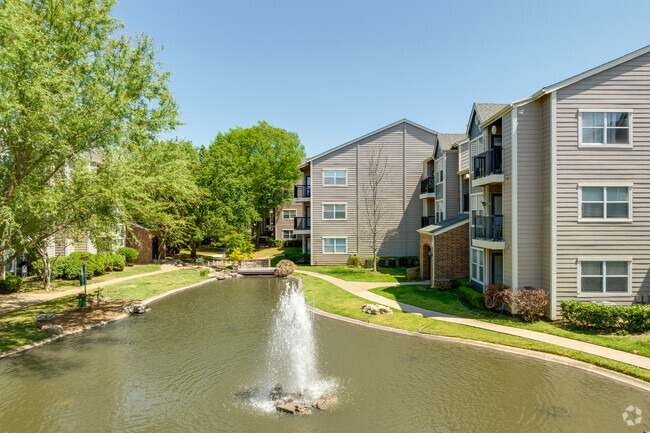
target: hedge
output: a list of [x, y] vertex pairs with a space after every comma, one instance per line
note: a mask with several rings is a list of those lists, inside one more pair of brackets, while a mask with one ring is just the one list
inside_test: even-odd
[[5, 280], [0, 280], [0, 294], [8, 294], [16, 292], [21, 288], [22, 284], [22, 277], [17, 276], [10, 272], [5, 273]]
[[593, 303], [584, 303], [577, 300], [561, 301], [562, 314], [565, 320], [571, 325], [582, 328], [588, 328], [604, 332], [623, 331], [633, 333], [644, 333], [650, 331], [650, 305], [632, 305], [624, 306]]
[[138, 251], [132, 248], [126, 247], [120, 247], [116, 252], [121, 255], [125, 258], [126, 264], [131, 265], [137, 260], [139, 254]]
[[310, 262], [310, 255], [299, 251], [288, 251], [283, 254], [283, 259], [289, 260], [295, 263], [296, 264], [309, 264]]
[[484, 299], [483, 295], [475, 290], [471, 287], [463, 285], [463, 286], [458, 287], [457, 292], [461, 299], [468, 303], [470, 305], [475, 308], [481, 309], [485, 309]]

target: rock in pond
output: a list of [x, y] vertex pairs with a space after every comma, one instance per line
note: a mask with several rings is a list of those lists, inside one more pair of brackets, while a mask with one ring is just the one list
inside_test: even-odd
[[316, 409], [327, 411], [325, 410], [330, 410], [337, 406], [339, 402], [337, 396], [334, 394], [324, 394], [317, 400], [313, 403], [313, 407], [318, 408]]
[[375, 315], [378, 314], [392, 314], [392, 310], [388, 307], [382, 305], [374, 304], [366, 304], [362, 306], [362, 312]]
[[49, 322], [55, 318], [56, 318], [56, 314], [52, 313], [48, 313], [46, 314], [42, 314], [37, 317], [35, 321], [37, 326], [41, 328], [47, 324]]
[[142, 314], [146, 312], [148, 307], [144, 304], [138, 302], [132, 303], [134, 302], [130, 302], [125, 304], [122, 307], [122, 311], [126, 313], [131, 315], [134, 314]]
[[46, 325], [41, 328], [41, 332], [46, 332], [55, 335], [59, 335], [63, 333], [63, 327], [59, 325]]
[[300, 402], [289, 402], [285, 403], [281, 401], [276, 403], [276, 409], [281, 412], [293, 414], [312, 414], [311, 406], [309, 404]]

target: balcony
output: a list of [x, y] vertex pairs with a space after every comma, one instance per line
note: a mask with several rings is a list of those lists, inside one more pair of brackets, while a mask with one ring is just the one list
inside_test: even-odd
[[425, 216], [421, 217], [421, 227], [424, 227], [435, 224], [435, 216]]
[[429, 198], [435, 198], [435, 177], [429, 177], [421, 181], [420, 186], [420, 199]]
[[504, 179], [502, 163], [502, 147], [494, 147], [484, 152], [473, 157], [474, 167], [474, 178], [472, 181], [472, 186], [476, 187], [494, 183], [502, 183]]
[[311, 186], [309, 185], [295, 185], [294, 188], [294, 201], [308, 201], [310, 200], [311, 192]]
[[472, 221], [472, 246], [497, 250], [501, 250], [505, 248], [505, 245], [503, 235], [503, 215], [492, 215], [488, 216], [478, 215], [474, 215]]
[[311, 229], [310, 224], [310, 217], [295, 217], [294, 220], [294, 228], [293, 233], [296, 234], [309, 234]]

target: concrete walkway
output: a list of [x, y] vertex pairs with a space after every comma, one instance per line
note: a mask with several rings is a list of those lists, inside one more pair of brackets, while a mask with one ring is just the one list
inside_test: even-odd
[[374, 288], [402, 285], [425, 284], [421, 282], [397, 283], [374, 283], [345, 281], [338, 278], [310, 271], [300, 271], [295, 272], [320, 278], [334, 284], [342, 289], [362, 298], [377, 303], [408, 313], [420, 314], [424, 317], [473, 327], [525, 338], [571, 349], [614, 360], [645, 369], [650, 370], [650, 358], [639, 355], [589, 343], [539, 332], [524, 329], [501, 325], [479, 320], [459, 317], [421, 308], [408, 304], [397, 302], [368, 291]]
[[[14, 310], [70, 295], [81, 293], [85, 289], [82, 287], [76, 287], [63, 291], [53, 292], [29, 293], [21, 293], [5, 295], [0, 295], [0, 315]], [[87, 285], [87, 291], [95, 290], [103, 287], [112, 284], [139, 278], [169, 272], [180, 268], [167, 264], [162, 264], [161, 270], [108, 280], [103, 282]]]

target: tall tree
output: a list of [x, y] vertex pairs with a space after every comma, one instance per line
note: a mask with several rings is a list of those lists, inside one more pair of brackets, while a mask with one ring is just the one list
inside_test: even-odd
[[272, 126], [261, 120], [257, 125], [247, 128], [238, 128], [232, 129], [226, 134], [219, 134], [214, 141], [221, 144], [228, 143], [232, 146], [233, 158], [237, 158], [249, 179], [248, 194], [253, 207], [257, 214], [257, 218], [254, 222], [252, 229], [256, 245], [259, 246], [259, 237], [262, 226], [262, 219], [272, 210], [283, 206], [291, 201], [293, 190], [293, 185], [300, 179], [300, 173], [298, 167], [305, 155], [304, 147], [296, 133]]
[[376, 147], [371, 149], [368, 158], [368, 163], [365, 169], [365, 173], [362, 189], [364, 198], [362, 212], [363, 222], [360, 233], [362, 238], [369, 246], [373, 255], [373, 272], [377, 273], [377, 255], [383, 241], [388, 234], [387, 213], [386, 195], [384, 190], [386, 186], [386, 178], [388, 163], [387, 157], [382, 147]]
[[[177, 107], [167, 87], [168, 75], [155, 60], [155, 50], [149, 37], [114, 36], [122, 24], [110, 14], [115, 0], [2, 0], [0, 5], [0, 193], [0, 256], [3, 266], [28, 247], [40, 246], [57, 235], [101, 230], [128, 219], [128, 212], [135, 207], [125, 204], [125, 193], [132, 193], [140, 175], [131, 157], [139, 157], [152, 148], [161, 148], [154, 138], [161, 132], [172, 129], [177, 125]], [[155, 177], [143, 182], [160, 190], [162, 179]], [[98, 154], [103, 162], [96, 168], [91, 167], [91, 161]], [[175, 173], [169, 173], [165, 180], [175, 182]]]

